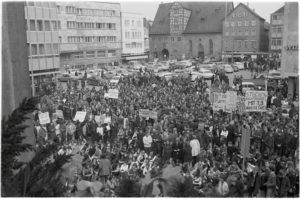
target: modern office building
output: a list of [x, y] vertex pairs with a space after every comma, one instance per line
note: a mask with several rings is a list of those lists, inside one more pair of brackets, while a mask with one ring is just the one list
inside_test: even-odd
[[50, 78], [59, 72], [60, 65], [59, 61], [58, 30], [60, 25], [58, 18], [56, 4], [53, 2], [43, 2], [33, 1], [31, 2], [26, 2], [24, 9], [25, 9], [26, 29], [28, 52], [29, 50], [28, 60], [30, 73], [30, 77], [33, 77], [35, 84], [37, 84]]
[[281, 76], [288, 78], [288, 95], [294, 97], [299, 94], [299, 47], [298, 49], [299, 41], [299, 17], [298, 2], [287, 2], [284, 7], [283, 26], [283, 43], [282, 47], [281, 68]]
[[283, 31], [283, 24], [284, 10], [284, 6], [282, 7], [273, 13], [271, 14], [270, 23], [271, 28], [270, 29], [270, 38], [269, 49], [273, 56], [272, 57], [280, 58], [281, 56], [282, 43]]
[[121, 59], [121, 52], [122, 48], [121, 43], [121, 20], [120, 3], [108, 2], [65, 2], [61, 1], [56, 3], [57, 5], [58, 16], [60, 20], [61, 28], [59, 29], [60, 53], [60, 61], [61, 67], [83, 68], [85, 69], [103, 67], [113, 65], [118, 65]]
[[31, 97], [31, 90], [30, 88], [31, 84], [29, 76], [28, 57], [28, 51], [26, 37], [26, 22], [25, 17], [24, 2], [3, 2], [2, 5], [2, 90], [2, 116], [6, 116], [12, 112], [19, 104], [25, 97]]
[[183, 2], [164, 3], [160, 4], [149, 33], [150, 39], [150, 54], [151, 58], [168, 59], [177, 59], [213, 57], [221, 57], [222, 43], [222, 21], [228, 13], [233, 10], [233, 2], [191, 2], [181, 1]]
[[148, 57], [145, 53], [144, 34], [143, 15], [138, 13], [132, 13], [122, 12], [121, 16], [122, 24], [122, 60], [125, 62], [132, 60], [144, 60], [148, 58]]
[[237, 55], [256, 55], [262, 53], [267, 53], [269, 46], [269, 24], [253, 10], [246, 5], [241, 3], [235, 7], [233, 11], [228, 14], [223, 21], [223, 54], [226, 55], [236, 54]]

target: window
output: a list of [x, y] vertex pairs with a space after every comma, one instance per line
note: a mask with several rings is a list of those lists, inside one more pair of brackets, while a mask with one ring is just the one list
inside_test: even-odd
[[105, 57], [105, 50], [100, 50], [102, 51], [97, 51], [97, 56], [100, 57]]
[[229, 22], [225, 22], [225, 27], [229, 27]]
[[52, 48], [51, 44], [45, 44], [45, 54], [51, 55], [52, 53]]
[[57, 30], [57, 22], [56, 21], [52, 21], [52, 30]]
[[251, 34], [252, 36], [256, 35], [256, 30], [254, 29], [252, 29]]
[[39, 55], [44, 55], [45, 53], [45, 51], [44, 44], [39, 44]]
[[238, 21], [238, 26], [242, 26], [242, 22], [240, 21]]
[[130, 21], [129, 20], [125, 20], [125, 26], [129, 26], [130, 25]]
[[35, 20], [30, 20], [30, 29], [28, 30], [32, 31], [35, 31], [36, 29]]
[[248, 48], [248, 41], [246, 39], [244, 43], [245, 48]]
[[66, 9], [66, 13], [69, 14], [76, 14], [77, 10], [75, 7], [71, 6], [67, 6]]
[[282, 44], [282, 43], [281, 39], [277, 39], [277, 46], [281, 46]]
[[60, 36], [57, 38], [59, 39], [59, 43], [62, 43], [62, 37]]
[[110, 42], [115, 42], [116, 40], [116, 36], [107, 36], [107, 41]]
[[58, 44], [53, 44], [53, 54], [59, 54]]
[[213, 43], [212, 39], [209, 39], [209, 51], [212, 56], [213, 53]]
[[278, 26], [277, 33], [282, 33], [282, 29], [283, 28], [279, 27]]
[[116, 50], [108, 50], [108, 57], [115, 57], [116, 55]]
[[251, 23], [252, 26], [256, 26], [256, 21], [254, 20], [252, 20]]
[[231, 22], [231, 26], [234, 27], [235, 26], [235, 22]]
[[61, 29], [61, 22], [59, 21], [57, 21], [57, 28], [60, 29]]
[[84, 58], [84, 56], [83, 52], [78, 52], [73, 54], [74, 58], [80, 59], [78, 58]]
[[46, 21], [44, 22], [45, 24], [45, 31], [50, 31], [51, 30], [50, 27], [50, 21]]
[[34, 6], [34, 2], [27, 2], [27, 6]]
[[141, 27], [141, 21], [137, 21], [137, 26], [140, 27]]
[[238, 40], [238, 48], [241, 48], [241, 40]]
[[126, 43], [125, 46], [128, 50], [131, 46], [131, 44], [130, 43]]
[[89, 58], [95, 57], [95, 51], [87, 51], [86, 53], [86, 57]]
[[174, 37], [171, 37], [171, 42], [174, 42]]
[[107, 26], [108, 29], [114, 29], [112, 30], [116, 29], [116, 24], [112, 23], [108, 23]]
[[273, 15], [272, 18], [273, 20], [277, 20], [277, 15]]
[[43, 31], [43, 24], [42, 20], [37, 20], [37, 23], [38, 31]]
[[249, 21], [245, 21], [245, 26], [249, 26]]
[[57, 5], [56, 7], [57, 9], [57, 13], [60, 14], [60, 6]]
[[251, 41], [252, 47], [252, 48], [256, 48], [256, 41]]
[[181, 41], [181, 37], [178, 37], [177, 40], [179, 43]]
[[125, 32], [125, 38], [128, 39], [130, 38], [130, 32]]
[[238, 30], [238, 35], [242, 35], [242, 30]]
[[37, 55], [37, 44], [32, 44], [31, 47], [31, 55]]

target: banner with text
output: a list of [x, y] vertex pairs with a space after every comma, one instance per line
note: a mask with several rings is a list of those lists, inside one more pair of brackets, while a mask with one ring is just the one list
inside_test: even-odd
[[83, 122], [84, 121], [86, 116], [86, 112], [81, 111], [77, 111], [75, 117], [74, 116], [74, 121], [78, 121], [77, 120], [81, 122]]
[[268, 95], [267, 91], [246, 91], [245, 98], [245, 111], [248, 112], [261, 112], [266, 111], [266, 104]]
[[108, 98], [117, 99], [118, 99], [119, 91], [116, 89], [109, 89], [108, 94]]
[[50, 120], [49, 113], [50, 112], [44, 112], [46, 113], [41, 113], [37, 116], [39, 116], [39, 123], [43, 125], [43, 124], [47, 124], [51, 122]]
[[225, 111], [226, 105], [226, 100], [227, 96], [226, 93], [213, 93], [212, 102], [213, 106], [213, 110], [215, 111], [219, 111], [221, 108], [224, 112]]
[[226, 94], [227, 95], [226, 98], [226, 111], [228, 112], [235, 111], [237, 107], [237, 92], [235, 91], [227, 91]]

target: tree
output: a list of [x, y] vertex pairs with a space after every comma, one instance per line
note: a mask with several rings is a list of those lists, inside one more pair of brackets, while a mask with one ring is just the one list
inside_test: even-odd
[[16, 108], [8, 118], [2, 118], [2, 148], [1, 152], [2, 158], [1, 167], [2, 171], [1, 182], [2, 183], [1, 192], [3, 197], [18, 197], [22, 196], [31, 197], [56, 197], [63, 196], [66, 190], [66, 187], [61, 179], [61, 167], [69, 161], [70, 161], [71, 155], [56, 155], [58, 150], [58, 143], [53, 143], [39, 149], [32, 160], [27, 163], [21, 162], [17, 159], [23, 151], [25, 152], [34, 148], [32, 145], [23, 143], [24, 136], [22, 135], [23, 131], [29, 126], [24, 125], [24, 121], [28, 119], [27, 115], [34, 112], [39, 102], [39, 98], [25, 98], [17, 109]]

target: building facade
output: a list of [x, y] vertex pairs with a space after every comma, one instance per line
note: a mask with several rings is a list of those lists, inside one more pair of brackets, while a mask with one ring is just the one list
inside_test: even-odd
[[57, 8], [61, 26], [59, 31], [60, 51], [60, 59], [61, 67], [84, 68], [82, 69], [92, 68], [96, 68], [113, 65], [118, 65], [121, 57], [121, 18], [120, 5], [119, 3], [85, 2], [57, 2]]
[[280, 58], [281, 56], [282, 43], [283, 31], [283, 22], [284, 10], [284, 6], [282, 7], [273, 13], [271, 14], [270, 23], [271, 28], [270, 29], [270, 39], [269, 48], [270, 52], [274, 55], [271, 57], [276, 57]]
[[299, 89], [299, 51], [298, 47], [299, 43], [299, 19], [298, 2], [289, 2], [285, 4], [283, 22], [283, 44], [282, 48], [281, 67], [281, 75], [288, 78], [288, 94], [294, 97], [298, 95]]
[[121, 16], [122, 24], [122, 60], [126, 62], [126, 61], [135, 60], [142, 60], [147, 58], [147, 55], [143, 54], [145, 53], [144, 36], [143, 15], [138, 13], [132, 13], [122, 12]]
[[59, 23], [56, 7], [56, 4], [53, 2], [26, 2], [25, 7], [26, 30], [28, 51], [29, 51], [28, 60], [30, 73], [30, 77], [32, 77], [35, 84], [37, 85], [41, 82], [46, 80], [56, 75], [59, 71], [60, 64], [59, 63], [58, 31]]
[[143, 18], [144, 35], [144, 49], [145, 53], [149, 54], [150, 49], [149, 44], [149, 32], [151, 25], [150, 26], [151, 21], [150, 21], [145, 18]]
[[151, 58], [168, 59], [177, 59], [213, 57], [220, 57], [222, 48], [222, 19], [224, 19], [225, 15], [233, 10], [233, 3], [219, 2], [176, 2], [170, 3], [160, 4], [149, 33], [150, 41], [150, 54]]
[[226, 54], [256, 54], [260, 52], [268, 52], [268, 48], [269, 42], [268, 43], [269, 33], [269, 26], [263, 18], [262, 18], [247, 6], [241, 3], [231, 12], [227, 15], [223, 22], [223, 52], [226, 56]]
[[6, 116], [12, 112], [19, 104], [25, 97], [31, 97], [31, 88], [30, 90], [31, 82], [29, 76], [28, 56], [28, 52], [26, 36], [26, 27], [25, 12], [24, 8], [25, 4], [24, 2], [3, 2], [2, 5], [2, 116]]

